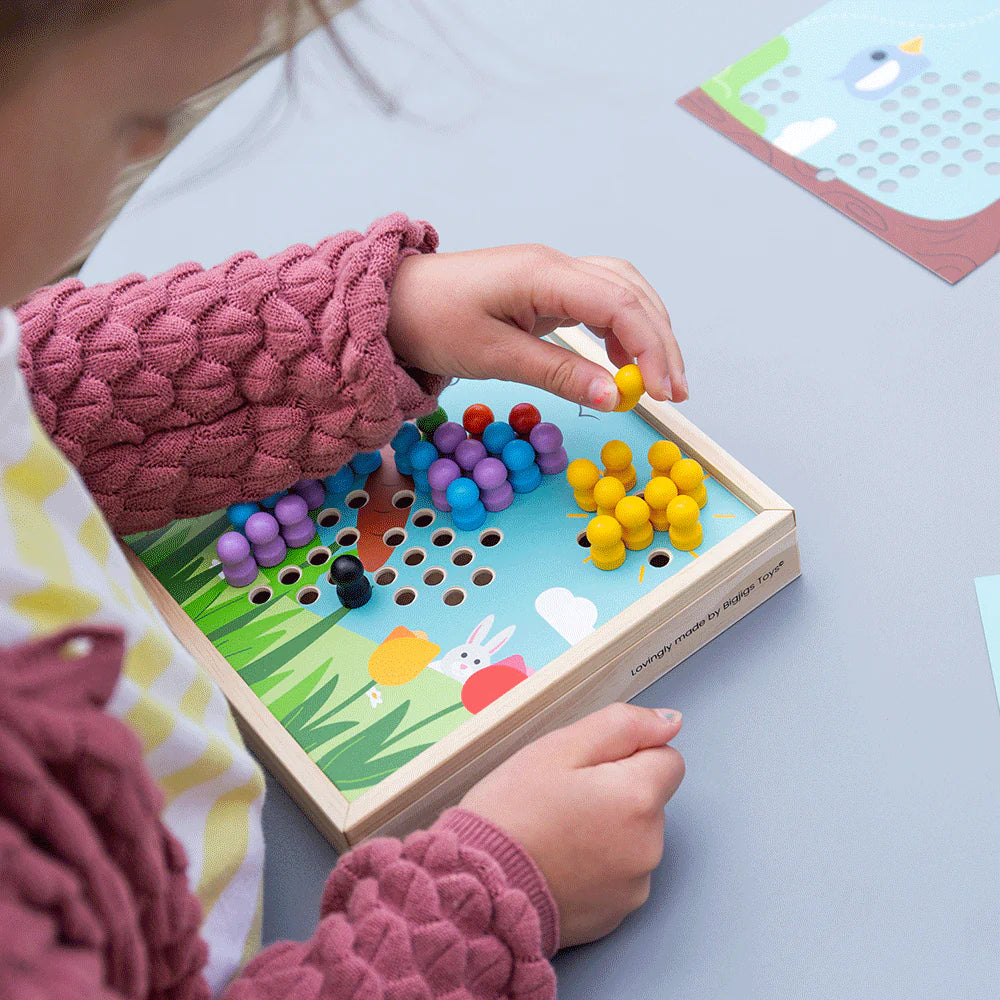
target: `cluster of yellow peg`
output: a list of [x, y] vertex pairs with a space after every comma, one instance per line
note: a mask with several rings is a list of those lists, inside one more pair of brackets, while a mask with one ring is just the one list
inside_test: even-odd
[[652, 474], [641, 496], [627, 495], [637, 481], [631, 450], [625, 442], [614, 440], [606, 443], [600, 452], [604, 471], [588, 459], [577, 459], [569, 464], [565, 475], [581, 510], [598, 514], [588, 523], [587, 533], [593, 565], [606, 570], [616, 569], [624, 562], [626, 549], [641, 550], [652, 544], [655, 531], [667, 531], [674, 549], [690, 551], [701, 545], [703, 534], [698, 513], [708, 500], [703, 469], [697, 461], [683, 458], [677, 445], [667, 440], [656, 441], [647, 452]]

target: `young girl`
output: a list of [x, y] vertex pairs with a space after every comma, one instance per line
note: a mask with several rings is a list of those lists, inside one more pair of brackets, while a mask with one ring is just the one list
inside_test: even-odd
[[241, 62], [269, 11], [264, 0], [0, 1], [0, 305], [0, 375], [0, 980], [3, 997], [280, 997], [553, 997], [553, 952], [604, 935], [644, 900], [663, 846], [663, 807], [682, 779], [683, 761], [668, 744], [680, 727], [679, 714], [615, 705], [538, 740], [479, 783], [429, 831], [369, 842], [344, 857], [329, 879], [313, 939], [276, 945], [258, 954], [262, 863], [260, 771], [243, 748], [220, 692], [171, 635], [127, 567], [112, 535], [147, 529], [329, 474], [355, 453], [385, 444], [403, 420], [429, 412], [448, 377], [512, 378], [606, 411], [618, 398], [605, 371], [538, 338], [558, 326], [583, 322], [602, 338], [615, 365], [636, 358], [654, 398], [686, 398], [683, 368], [666, 311], [656, 294], [630, 264], [527, 246], [437, 256], [435, 230], [401, 215], [263, 260], [245, 252], [210, 270], [187, 264], [149, 280], [134, 276], [90, 290], [73, 280], [34, 293], [92, 226], [121, 167], [161, 146], [176, 105]]

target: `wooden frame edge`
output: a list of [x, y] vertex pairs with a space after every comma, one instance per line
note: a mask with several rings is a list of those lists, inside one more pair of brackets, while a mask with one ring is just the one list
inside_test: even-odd
[[[352, 845], [372, 835], [400, 835], [427, 824], [441, 811], [456, 803], [471, 785], [528, 742], [613, 701], [631, 699], [799, 577], [800, 569], [796, 528], [789, 520], [788, 530], [755, 557], [663, 623], [660, 628], [644, 636], [602, 667], [581, 676], [578, 683], [544, 706], [544, 710], [525, 717], [521, 724], [487, 744], [485, 749], [447, 774], [440, 782], [383, 819], [386, 808], [359, 808], [360, 798], [351, 804], [345, 836]], [[756, 590], [754, 600], [738, 602], [731, 618], [718, 618], [715, 627], [702, 630], [683, 652], [652, 669], [635, 671], [622, 683], [623, 667], [629, 659], [660, 643], [656, 633], [678, 621], [700, 620], [721, 593], [739, 593], [762, 567], [774, 564], [774, 560], [787, 560], [783, 575], [774, 575], [766, 585]], [[391, 801], [397, 806], [401, 796], [397, 794]]]
[[[348, 829], [370, 825], [370, 818], [390, 810], [403, 799], [418, 799], [440, 785], [446, 774], [462, 770], [479, 755], [478, 746], [503, 741], [591, 676], [594, 663], [617, 661], [637, 640], [630, 640], [629, 622], [660, 618], [662, 623], [677, 616], [720, 587], [784, 538], [794, 537], [795, 525], [791, 511], [764, 511], [703, 556], [706, 565], [692, 564], [648, 593], [550, 663], [546, 667], [453, 731], [374, 787], [351, 802], [348, 811]], [[731, 573], [713, 579], [736, 552], [747, 554], [747, 560]], [[675, 584], [688, 569], [694, 571], [679, 587]]]

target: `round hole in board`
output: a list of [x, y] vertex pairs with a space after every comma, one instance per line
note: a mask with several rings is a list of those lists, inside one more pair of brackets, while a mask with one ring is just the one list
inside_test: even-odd
[[291, 585], [299, 581], [302, 575], [301, 569], [296, 566], [290, 566], [282, 569], [278, 575], [279, 582], [285, 585]]
[[370, 498], [368, 493], [363, 490], [356, 490], [347, 494], [345, 501], [348, 507], [355, 509], [359, 509], [363, 507], [368, 503]]
[[467, 596], [465, 592], [462, 588], [454, 587], [445, 591], [442, 597], [443, 602], [446, 606], [455, 607], [462, 604]]
[[387, 546], [396, 547], [406, 541], [407, 535], [404, 529], [398, 528], [392, 528], [385, 532], [383, 536], [383, 540]]
[[389, 585], [395, 581], [398, 575], [396, 570], [392, 567], [383, 567], [375, 573], [374, 580], [377, 585], [384, 586]]
[[422, 528], [428, 527], [433, 524], [436, 518], [435, 512], [427, 508], [422, 508], [412, 514], [412, 522], [415, 527]]
[[465, 566], [469, 564], [474, 560], [475, 554], [473, 550], [468, 548], [459, 548], [452, 554], [451, 559], [452, 563], [457, 566]]
[[455, 538], [455, 534], [453, 530], [449, 528], [443, 528], [434, 532], [431, 537], [431, 540], [434, 545], [440, 547], [445, 547], [451, 544]]
[[253, 589], [248, 593], [248, 599], [252, 604], [259, 605], [267, 603], [274, 594], [269, 586], [261, 586]]
[[670, 552], [664, 549], [656, 549], [651, 552], [648, 557], [648, 564], [656, 568], [661, 568], [666, 566], [670, 563], [672, 556]]
[[445, 571], [439, 567], [432, 567], [425, 571], [422, 578], [424, 583], [429, 586], [436, 586], [443, 582], [446, 576]]
[[332, 554], [330, 549], [325, 546], [320, 546], [310, 550], [307, 556], [307, 560], [310, 565], [317, 566], [324, 565], [330, 559]]
[[411, 507], [415, 500], [415, 494], [409, 490], [400, 490], [393, 495], [392, 500], [393, 507], [400, 509], [407, 509]]
[[335, 508], [324, 508], [317, 517], [317, 524], [321, 527], [329, 528], [335, 526], [341, 520], [341, 514], [339, 510]]
[[417, 599], [417, 592], [411, 587], [403, 587], [393, 595], [394, 603], [400, 606], [406, 606], [411, 604]]
[[404, 564], [408, 566], [416, 566], [423, 562], [426, 557], [426, 551], [420, 548], [411, 548], [404, 553], [403, 558]]
[[577, 544], [582, 547], [589, 548], [590, 546], [590, 542], [586, 530], [581, 530], [576, 537]]
[[489, 585], [495, 580], [496, 576], [495, 571], [488, 567], [482, 567], [474, 572], [471, 577], [473, 584], [479, 587], [484, 587]]
[[490, 528], [482, 532], [480, 536], [480, 542], [483, 546], [490, 547], [494, 547], [500, 544], [504, 537], [502, 532], [498, 529], [494, 528]]
[[356, 543], [359, 537], [359, 532], [354, 528], [349, 527], [341, 530], [336, 537], [337, 544], [342, 547], [351, 547]]
[[320, 598], [320, 591], [314, 586], [306, 586], [297, 592], [296, 597], [296, 601], [301, 605], [309, 605], [314, 603]]

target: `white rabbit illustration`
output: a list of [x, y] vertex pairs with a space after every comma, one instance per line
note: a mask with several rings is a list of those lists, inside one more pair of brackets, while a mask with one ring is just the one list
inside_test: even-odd
[[461, 683], [465, 682], [472, 674], [490, 665], [494, 654], [508, 641], [515, 631], [516, 625], [506, 628], [487, 641], [488, 634], [493, 625], [494, 615], [489, 615], [476, 626], [465, 643], [454, 647], [446, 652], [441, 658], [430, 663], [430, 667]]

